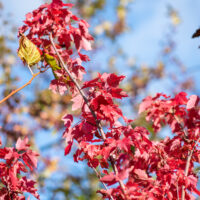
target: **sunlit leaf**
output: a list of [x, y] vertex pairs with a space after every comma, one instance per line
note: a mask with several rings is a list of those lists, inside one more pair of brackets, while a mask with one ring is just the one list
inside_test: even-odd
[[40, 53], [35, 44], [30, 41], [26, 36], [22, 35], [19, 41], [19, 44], [18, 55], [24, 63], [26, 63], [30, 66], [32, 66], [36, 64], [41, 60], [41, 56]]

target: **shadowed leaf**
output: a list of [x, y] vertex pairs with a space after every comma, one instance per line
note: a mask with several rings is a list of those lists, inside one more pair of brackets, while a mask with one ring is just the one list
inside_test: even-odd
[[56, 70], [60, 70], [61, 68], [58, 64], [57, 59], [52, 56], [46, 53], [45, 52], [44, 58], [47, 63], [51, 68], [54, 75], [55, 79], [57, 79], [57, 77], [55, 73]]

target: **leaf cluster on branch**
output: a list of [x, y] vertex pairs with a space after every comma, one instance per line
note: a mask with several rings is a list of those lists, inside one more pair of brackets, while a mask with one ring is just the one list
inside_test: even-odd
[[30, 172], [31, 171], [35, 168], [37, 167], [37, 157], [39, 156], [36, 152], [31, 150], [29, 147], [28, 143], [28, 139], [27, 137], [23, 139], [25, 140], [18, 139], [16, 143], [15, 148], [13, 147], [5, 147], [0, 149], [0, 157], [3, 161], [0, 162], [0, 178], [1, 182], [0, 191], [0, 199], [5, 200], [25, 200], [25, 198], [24, 193], [27, 192], [36, 197], [34, 198], [40, 199], [36, 188], [35, 190], [34, 185], [37, 183], [23, 175], [28, 172], [28, 168]]
[[[31, 13], [27, 14], [23, 25], [19, 30], [19, 36], [22, 37], [20, 45], [25, 49], [19, 49], [22, 60], [28, 64], [37, 63], [40, 70], [52, 69], [55, 79], [51, 81], [50, 90], [61, 95], [71, 93], [72, 111], [81, 110], [79, 122], [73, 125], [73, 115], [66, 113], [63, 118], [65, 129], [63, 136], [66, 142], [65, 155], [69, 154], [73, 145], [76, 144], [76, 151], [73, 158], [75, 162], [86, 160], [89, 167], [93, 169], [105, 189], [98, 190], [103, 199], [129, 200], [146, 199], [155, 200], [194, 199], [196, 195], [200, 195], [197, 185], [198, 177], [194, 171], [194, 163], [199, 161], [200, 120], [199, 96], [193, 95], [188, 98], [186, 92], [181, 92], [173, 98], [160, 93], [153, 97], [148, 97], [143, 100], [139, 109], [139, 113], [145, 112], [147, 122], [151, 120], [155, 132], [159, 132], [163, 125], [169, 125], [173, 138], [168, 137], [159, 141], [151, 141], [149, 131], [143, 127], [137, 126], [133, 128], [131, 124], [133, 120], [127, 119], [120, 108], [116, 103], [116, 99], [121, 99], [129, 96], [118, 86], [125, 76], [112, 73], [98, 73], [97, 77], [89, 81], [81, 82], [86, 71], [83, 66], [83, 62], [87, 62], [91, 59], [81, 51], [88, 51], [92, 49], [91, 43], [93, 39], [88, 30], [89, 24], [84, 20], [80, 19], [70, 11], [72, 4], [65, 4], [60, 0], [53, 0], [52, 3], [42, 5]], [[20, 171], [26, 172], [23, 161], [28, 168], [36, 167], [36, 153], [28, 149], [26, 137], [24, 140], [18, 139], [16, 148], [5, 148], [0, 151], [0, 157], [6, 160], [6, 164], [2, 163], [1, 181], [6, 186], [1, 189], [2, 199], [23, 199], [23, 196], [17, 195], [27, 191], [39, 199], [33, 183], [24, 177], [20, 178], [17, 177]], [[36, 50], [36, 59], [28, 50], [28, 45], [31, 52]], [[23, 39], [27, 40], [22, 45]]]

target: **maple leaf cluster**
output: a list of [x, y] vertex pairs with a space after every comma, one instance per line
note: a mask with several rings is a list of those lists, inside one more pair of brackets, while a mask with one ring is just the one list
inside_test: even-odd
[[35, 198], [40, 199], [36, 188], [35, 190], [34, 186], [36, 182], [30, 179], [23, 175], [29, 171], [33, 171], [33, 169], [37, 167], [37, 158], [38, 154], [30, 149], [28, 143], [28, 139], [27, 137], [23, 139], [25, 140], [18, 139], [16, 143], [15, 147], [8, 147], [0, 148], [0, 159], [2, 159], [0, 163], [0, 179], [1, 183], [0, 192], [0, 199], [3, 200], [25, 200], [25, 196], [23, 194], [24, 192], [32, 194]]
[[[60, 0], [54, 0], [49, 4], [44, 4], [32, 12], [26, 15], [25, 25], [20, 28], [19, 34], [27, 32], [27, 37], [41, 50], [42, 54], [47, 53], [52, 56], [60, 63], [62, 58], [68, 68], [69, 74], [63, 65], [58, 69], [54, 71], [57, 79], [51, 80], [50, 89], [63, 95], [67, 91], [72, 93], [72, 110], [81, 110], [80, 122], [73, 126], [73, 116], [67, 113], [63, 118], [65, 129], [63, 136], [66, 141], [65, 155], [69, 154], [75, 141], [78, 147], [73, 157], [75, 162], [87, 160], [88, 166], [92, 168], [96, 171], [101, 182], [105, 185], [105, 189], [99, 190], [104, 199], [113, 199], [120, 200], [131, 199], [170, 200], [183, 198], [190, 199], [194, 199], [195, 194], [199, 195], [200, 193], [197, 189], [197, 184], [198, 178], [194, 171], [194, 162], [199, 162], [199, 154], [198, 145], [200, 136], [199, 131], [200, 121], [200, 111], [198, 105], [199, 97], [193, 95], [188, 98], [186, 93], [182, 92], [178, 94], [173, 98], [167, 96], [163, 94], [159, 94], [155, 97], [148, 97], [144, 99], [140, 106], [139, 113], [146, 111], [146, 119], [153, 122], [153, 128], [157, 132], [165, 125], [169, 125], [173, 134], [172, 138], [167, 137], [163, 140], [159, 141], [150, 141], [148, 130], [143, 127], [132, 128], [131, 123], [133, 121], [126, 118], [115, 100], [127, 97], [127, 95], [119, 86], [120, 82], [126, 77], [113, 74], [98, 74], [97, 78], [83, 83], [82, 87], [79, 90], [74, 80], [82, 81], [83, 76], [86, 72], [81, 62], [89, 61], [89, 57], [81, 53], [81, 50], [91, 50], [91, 46], [90, 41], [93, 39], [88, 30], [89, 24], [85, 21], [80, 19], [69, 10], [73, 4], [65, 4]], [[51, 34], [55, 42], [55, 48], [53, 47], [52, 42], [49, 38]], [[49, 65], [43, 60], [43, 64], [46, 68]], [[86, 96], [81, 92], [86, 91]], [[54, 50], [57, 49], [58, 53]]]
[[[116, 199], [145, 199], [177, 199], [181, 198], [183, 186], [186, 193], [186, 199], [194, 199], [194, 193], [200, 195], [200, 193], [197, 189], [197, 184], [198, 178], [194, 171], [194, 162], [200, 162], [199, 157], [199, 151], [197, 147], [197, 143], [200, 138], [199, 132], [200, 122], [200, 111], [198, 106], [199, 97], [193, 95], [188, 98], [186, 93], [182, 92], [178, 94], [173, 98], [168, 97], [162, 94], [157, 94], [156, 97], [148, 97], [144, 99], [140, 106], [139, 112], [146, 112], [146, 118], [148, 121], [152, 120], [155, 131], [158, 132], [162, 126], [168, 124], [175, 136], [171, 139], [167, 137], [159, 142], [149, 140], [149, 132], [142, 127], [131, 128], [130, 121], [125, 118], [119, 108], [113, 101], [114, 98], [120, 98], [128, 96], [117, 86], [124, 77], [105, 73], [97, 78], [88, 82], [85, 82], [82, 88], [89, 88], [88, 95], [88, 99], [93, 110], [96, 114], [98, 120], [106, 122], [107, 126], [106, 141], [99, 136], [98, 129], [95, 123], [94, 118], [79, 95], [79, 101], [74, 101], [73, 107], [82, 109], [81, 121], [76, 125], [72, 127], [73, 116], [68, 114], [63, 118], [66, 128], [64, 136], [68, 144], [65, 150], [65, 154], [69, 153], [74, 139], [78, 142], [79, 147], [74, 156], [74, 161], [84, 160], [88, 160], [88, 166], [95, 168], [100, 167], [104, 175], [100, 180], [109, 186], [116, 186], [105, 190], [98, 191], [106, 198], [113, 197]], [[110, 167], [109, 163], [110, 155], [114, 157], [118, 173], [110, 172]], [[126, 198], [119, 184], [116, 188], [119, 179], [125, 183], [125, 190]], [[187, 176], [185, 176], [185, 169], [187, 164], [189, 151], [193, 153], [189, 162]], [[124, 127], [118, 120], [122, 117], [127, 124]]]
[[161, 130], [162, 126], [168, 125], [170, 127], [173, 137], [171, 138], [167, 137], [159, 142], [153, 142], [153, 149], [149, 153], [151, 158], [148, 169], [149, 173], [153, 173], [156, 181], [162, 190], [163, 194], [161, 199], [178, 199], [183, 196], [182, 192], [185, 191], [186, 199], [195, 199], [195, 193], [200, 196], [200, 193], [197, 189], [198, 176], [194, 173], [194, 162], [199, 163], [200, 161], [199, 157], [200, 153], [198, 145], [200, 138], [199, 130], [200, 126], [200, 110], [198, 105], [199, 97], [195, 95], [191, 95], [188, 99], [186, 92], [181, 92], [173, 98], [160, 93], [153, 97], [146, 97], [140, 105], [139, 112], [146, 112], [146, 121], [152, 121], [155, 133]]
[[[52, 34], [53, 38], [57, 38], [56, 48], [57, 48], [64, 61], [67, 63], [69, 71], [72, 73], [74, 79], [81, 81], [83, 76], [86, 72], [82, 64], [83, 61], [89, 61], [89, 56], [80, 53], [81, 49], [87, 50], [91, 50], [91, 45], [90, 41], [94, 38], [89, 34], [88, 30], [89, 24], [85, 21], [80, 19], [76, 16], [67, 8], [71, 8], [74, 4], [65, 4], [60, 0], [54, 0], [49, 4], [44, 4], [42, 5], [31, 13], [27, 13], [25, 23], [19, 30], [19, 35], [20, 35], [28, 31], [27, 36], [41, 51], [41, 54], [49, 53], [48, 54], [57, 58], [57, 56], [53, 48], [49, 39], [49, 35]], [[50, 87], [54, 92], [58, 92], [63, 95], [69, 88], [72, 93], [77, 90], [76, 89], [73, 83], [70, 79], [67, 73], [62, 69], [55, 72], [57, 79], [51, 81]], [[44, 61], [44, 66], [49, 65]], [[77, 51], [72, 51], [74, 47]], [[75, 47], [71, 45], [75, 43]]]

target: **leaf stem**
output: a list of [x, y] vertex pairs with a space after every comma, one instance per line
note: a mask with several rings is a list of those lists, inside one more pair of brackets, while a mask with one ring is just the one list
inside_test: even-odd
[[30, 66], [28, 65], [27, 65], [33, 77], [34, 74]]

